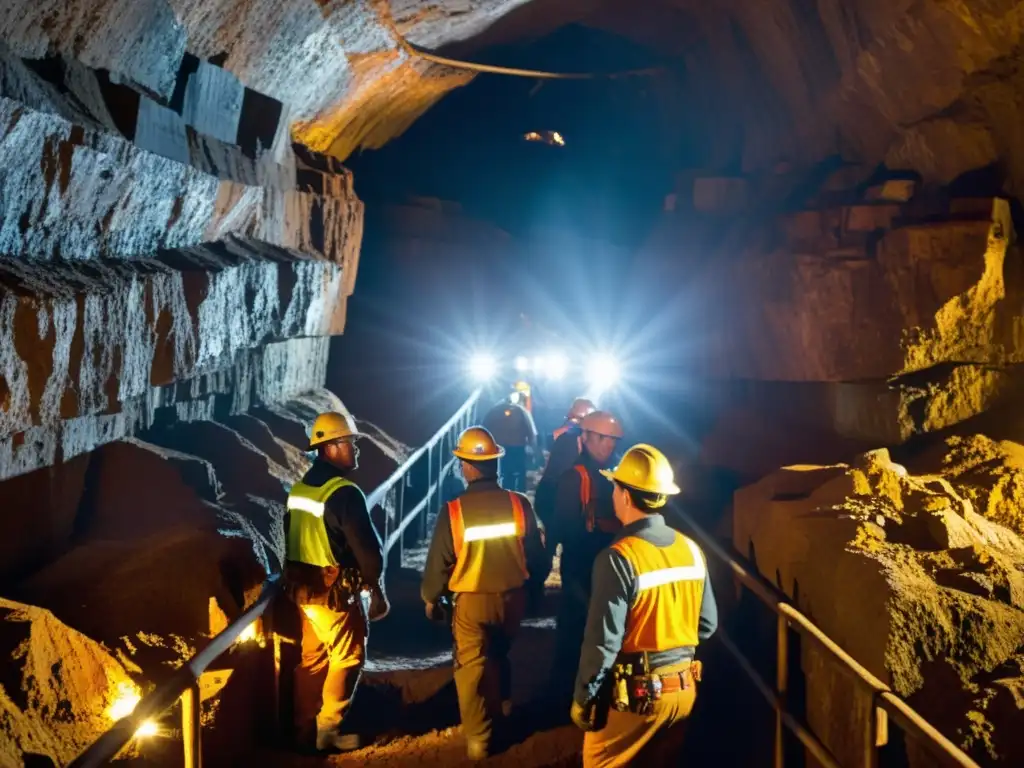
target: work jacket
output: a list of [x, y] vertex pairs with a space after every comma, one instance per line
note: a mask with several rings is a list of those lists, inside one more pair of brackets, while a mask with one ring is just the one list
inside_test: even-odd
[[[535, 492], [535, 503], [537, 514], [543, 524], [549, 529], [553, 526], [556, 493], [559, 480], [564, 472], [572, 467], [578, 460], [581, 454], [581, 445], [582, 431], [579, 426], [570, 423], [567, 430], [557, 437], [552, 445], [546, 466]], [[552, 548], [555, 542], [552, 534], [549, 530], [548, 548]]]
[[534, 580], [545, 579], [543, 551], [536, 519], [530, 502], [525, 496], [502, 489], [496, 479], [481, 479], [470, 483], [464, 493], [441, 508], [438, 515], [426, 562], [421, 593], [425, 602], [433, 603], [448, 592], [500, 593], [521, 587]]
[[679, 663], [693, 657], [697, 644], [710, 637], [717, 627], [717, 608], [703, 554], [694, 542], [666, 525], [661, 514], [651, 514], [624, 527], [610, 546], [598, 555], [594, 564], [592, 594], [576, 683], [575, 701], [585, 707], [598, 696], [612, 666], [621, 658], [635, 662], [645, 652], [651, 670]]
[[358, 573], [359, 581], [368, 586], [379, 586], [383, 570], [383, 545], [370, 519], [365, 497], [360, 488], [344, 476], [344, 472], [325, 461], [317, 460], [301, 480], [292, 487], [288, 497], [284, 522], [286, 553], [286, 576], [295, 586], [306, 589], [301, 593], [315, 597], [329, 589], [341, 573]]
[[552, 528], [552, 541], [562, 543], [561, 574], [564, 587], [581, 590], [580, 599], [588, 599], [594, 559], [600, 551], [609, 545], [620, 526], [614, 514], [611, 482], [600, 473], [601, 468], [585, 450], [575, 464], [562, 474], [557, 485]]

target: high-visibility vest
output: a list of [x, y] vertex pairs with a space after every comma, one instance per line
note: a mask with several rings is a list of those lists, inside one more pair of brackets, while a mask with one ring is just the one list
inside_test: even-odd
[[340, 477], [334, 477], [318, 487], [299, 482], [292, 486], [286, 505], [290, 520], [286, 540], [286, 560], [322, 567], [337, 566], [338, 563], [333, 553], [325, 524], [323, 519], [327, 501], [339, 488], [356, 485], [351, 481]]
[[524, 508], [518, 494], [507, 492], [508, 508], [495, 515], [493, 509], [488, 509], [486, 516], [470, 507], [470, 515], [465, 514], [461, 498], [447, 503], [456, 561], [449, 580], [449, 589], [454, 593], [469, 592], [499, 593], [521, 587], [529, 576], [523, 541], [527, 531], [527, 522]]
[[578, 464], [573, 467], [580, 476], [580, 499], [587, 532], [592, 532], [596, 530], [606, 533], [615, 533], [621, 528], [621, 524], [617, 518], [596, 518], [596, 506], [593, 499], [591, 479], [589, 472], [583, 465]]
[[706, 572], [705, 560], [699, 547], [692, 540], [675, 531], [675, 539], [669, 547], [659, 547], [636, 536], [628, 536], [614, 543], [612, 548], [626, 558], [636, 573], [636, 596], [629, 609], [622, 647], [622, 653], [654, 652], [698, 645], [698, 625]]

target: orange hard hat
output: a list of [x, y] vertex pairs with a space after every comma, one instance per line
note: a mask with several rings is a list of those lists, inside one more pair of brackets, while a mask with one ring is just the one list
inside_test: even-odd
[[620, 422], [610, 413], [606, 411], [593, 411], [585, 416], [582, 420], [581, 427], [584, 432], [592, 432], [602, 435], [615, 438], [622, 438], [624, 433]]
[[454, 456], [463, 460], [472, 462], [498, 459], [505, 455], [504, 449], [498, 445], [490, 431], [481, 426], [475, 426], [467, 429], [462, 432], [455, 448], [452, 452]]
[[576, 398], [573, 402], [566, 416], [567, 420], [578, 423], [587, 415], [596, 411], [596, 406], [591, 400], [584, 398]]

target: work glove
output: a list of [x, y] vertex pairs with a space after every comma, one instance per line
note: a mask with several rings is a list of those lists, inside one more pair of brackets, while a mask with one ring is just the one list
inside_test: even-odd
[[573, 723], [584, 732], [590, 732], [598, 730], [595, 723], [596, 717], [596, 709], [592, 706], [585, 707], [573, 701], [570, 710], [570, 717]]
[[382, 588], [378, 586], [370, 588], [370, 603], [368, 611], [368, 618], [370, 622], [378, 621], [388, 615], [390, 608], [390, 604]]
[[425, 610], [426, 616], [430, 621], [437, 622], [442, 622], [445, 620], [446, 616], [444, 609], [437, 602], [427, 602], [425, 605]]

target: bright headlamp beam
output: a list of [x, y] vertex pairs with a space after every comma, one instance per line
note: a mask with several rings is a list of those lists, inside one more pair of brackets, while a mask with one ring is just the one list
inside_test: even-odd
[[545, 374], [553, 379], [562, 379], [566, 374], [568, 367], [568, 361], [566, 357], [559, 353], [552, 353], [545, 358], [546, 366]]
[[470, 359], [468, 367], [470, 376], [476, 381], [482, 383], [488, 382], [496, 375], [498, 366], [493, 356], [485, 354], [477, 354]]
[[620, 369], [618, 361], [610, 355], [605, 354], [595, 356], [589, 360], [586, 369], [587, 380], [591, 387], [601, 391], [611, 388], [618, 383], [620, 376]]
[[515, 358], [514, 364], [516, 371], [520, 372], [524, 372], [529, 369], [530, 365], [528, 358], [523, 356], [519, 356]]

